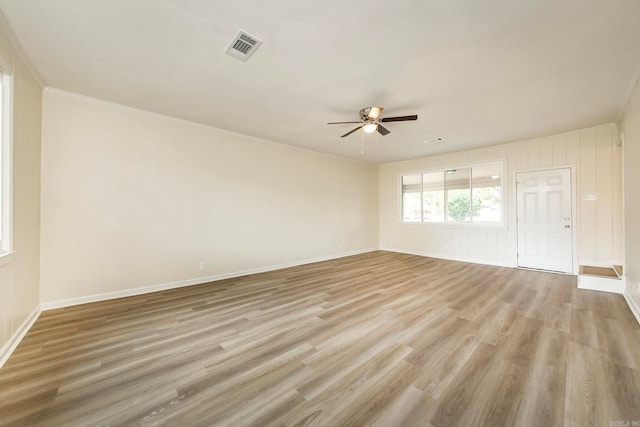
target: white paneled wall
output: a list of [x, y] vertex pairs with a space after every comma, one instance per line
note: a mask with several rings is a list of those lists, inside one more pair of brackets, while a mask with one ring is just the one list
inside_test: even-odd
[[[578, 262], [592, 265], [608, 265], [612, 262], [622, 263], [621, 227], [622, 222], [621, 195], [621, 151], [617, 144], [617, 128], [611, 124], [533, 140], [512, 143], [380, 165], [379, 183], [380, 223], [380, 243], [382, 248], [445, 258], [492, 264], [513, 266], [517, 264], [517, 247], [515, 174], [519, 171], [549, 168], [563, 166], [573, 166], [576, 173], [576, 214]], [[406, 224], [399, 221], [400, 206], [399, 177], [403, 172], [434, 169], [498, 160], [505, 160], [507, 174], [505, 178], [506, 227], [482, 227], [458, 225], [418, 224]], [[583, 200], [583, 195], [596, 195], [598, 200], [592, 201]]]
[[13, 201], [13, 247], [15, 252], [0, 258], [0, 366], [30, 321], [39, 309], [39, 251], [40, 229], [40, 187], [41, 115], [42, 89], [16, 54], [5, 36], [0, 33], [0, 59], [13, 77]]
[[627, 104], [620, 122], [620, 130], [624, 135], [624, 184], [625, 188], [624, 199], [625, 219], [624, 232], [626, 289], [625, 296], [636, 317], [640, 322], [640, 221], [638, 217], [640, 210], [640, 86], [639, 79]]
[[0, 317], [0, 343], [3, 345], [8, 342], [10, 338], [20, 324], [19, 317], [14, 309], [14, 297], [15, 289], [13, 277], [13, 273], [14, 269], [12, 263], [0, 263], [0, 313], [3, 313]]

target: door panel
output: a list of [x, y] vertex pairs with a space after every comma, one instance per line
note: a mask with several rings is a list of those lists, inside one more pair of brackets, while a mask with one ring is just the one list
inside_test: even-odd
[[524, 199], [525, 207], [524, 205], [525, 221], [537, 221], [538, 203], [538, 193], [525, 192], [524, 195]]
[[518, 262], [519, 266], [524, 267], [573, 273], [573, 239], [571, 215], [571, 176], [569, 168], [517, 173]]

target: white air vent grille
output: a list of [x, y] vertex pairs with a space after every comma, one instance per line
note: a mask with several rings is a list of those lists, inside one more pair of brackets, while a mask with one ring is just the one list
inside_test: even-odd
[[240, 30], [231, 42], [225, 52], [245, 62], [254, 52], [261, 45], [262, 41], [241, 30]]

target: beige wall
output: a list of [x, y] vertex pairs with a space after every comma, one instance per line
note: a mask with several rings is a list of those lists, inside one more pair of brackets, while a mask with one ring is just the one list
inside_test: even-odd
[[[525, 141], [386, 164], [379, 167], [380, 246], [387, 249], [453, 259], [502, 265], [513, 266], [517, 265], [517, 245], [515, 185], [515, 171], [570, 165], [576, 165], [578, 260], [582, 263], [594, 265], [607, 265], [612, 261], [620, 262], [622, 258], [622, 245], [620, 237], [621, 222], [620, 149], [617, 145], [617, 134], [615, 125], [607, 125], [534, 140]], [[400, 203], [399, 188], [399, 174], [409, 171], [428, 170], [495, 160], [502, 159], [506, 161], [506, 227], [499, 228], [425, 224], [404, 224], [399, 222]], [[597, 201], [582, 201], [583, 194], [597, 194]]]
[[[213, 277], [377, 248], [377, 167], [319, 154], [199, 125], [134, 110], [47, 89], [43, 101], [41, 300], [45, 303], [162, 284]], [[206, 271], [199, 271], [199, 262], [205, 262]]]
[[626, 296], [640, 321], [640, 221], [639, 217], [640, 213], [640, 83], [636, 83], [636, 86], [626, 107], [619, 126], [620, 132], [624, 134], [624, 159], [624, 179], [625, 193], [624, 197], [625, 215], [624, 239], [625, 243], [625, 258]]
[[40, 158], [42, 89], [19, 58], [5, 34], [0, 34], [0, 61], [13, 76], [13, 204], [13, 247], [15, 252], [0, 259], [0, 366], [4, 359], [31, 314], [36, 314], [39, 306], [39, 251], [40, 229]]

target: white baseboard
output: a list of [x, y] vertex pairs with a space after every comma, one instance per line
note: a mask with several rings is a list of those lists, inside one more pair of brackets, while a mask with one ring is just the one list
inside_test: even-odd
[[455, 261], [465, 262], [470, 263], [513, 268], [517, 266], [508, 263], [492, 262], [487, 260], [471, 259], [456, 257], [447, 256], [440, 254], [417, 251], [405, 250], [395, 248], [391, 248], [381, 247], [380, 250], [400, 253], [434, 258]]
[[625, 282], [624, 278], [613, 278], [584, 275], [578, 275], [578, 288], [582, 289], [614, 293], [619, 294], [623, 294], [625, 290]]
[[366, 253], [378, 250], [378, 247], [361, 250], [297, 261], [275, 265], [217, 275], [201, 277], [168, 283], [147, 286], [79, 297], [63, 300], [44, 302], [40, 305], [43, 311], [83, 304], [108, 300], [138, 295], [155, 292], [207, 283], [222, 280], [298, 266], [318, 262]]
[[623, 295], [630, 309], [634, 315], [639, 324], [640, 324], [640, 306], [636, 304], [636, 303], [626, 291], [623, 294]]
[[37, 306], [22, 323], [14, 333], [0, 350], [0, 369], [4, 365], [14, 351], [40, 315], [41, 311], [41, 307]]

